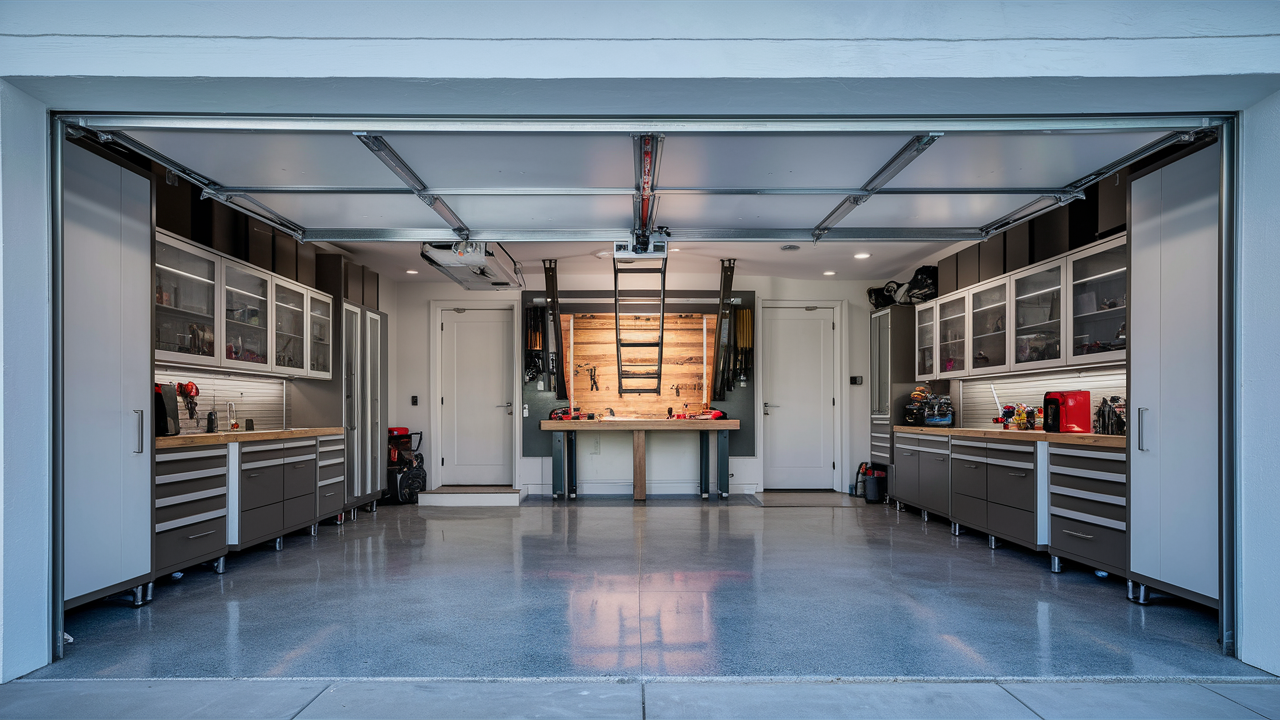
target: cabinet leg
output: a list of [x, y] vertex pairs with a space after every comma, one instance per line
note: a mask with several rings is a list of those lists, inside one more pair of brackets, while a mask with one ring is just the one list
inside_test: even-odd
[[132, 602], [133, 607], [137, 608], [141, 607], [145, 604], [146, 592], [143, 585], [139, 585], [130, 590], [133, 597]]
[[310, 533], [313, 537], [318, 535], [318, 523], [313, 523], [310, 527]]
[[993, 535], [989, 535], [988, 538], [989, 544], [989, 548], [993, 550], [996, 549], [998, 543], [997, 538]]
[[1128, 599], [1140, 605], [1145, 605], [1149, 604], [1149, 590], [1147, 585], [1131, 580], [1127, 580], [1128, 594]]
[[951, 522], [951, 532], [954, 536], [958, 536], [961, 532], [961, 528], [960, 524], [956, 522]]
[[335, 518], [335, 523], [340, 526], [344, 523], [345, 517], [345, 511]]
[[353, 522], [357, 520], [358, 512], [358, 508], [353, 507], [350, 511], [351, 513], [351, 518], [350, 518]]
[[1062, 564], [1060, 556], [1051, 556], [1050, 571], [1053, 573], [1062, 573]]
[[895, 501], [896, 509], [897, 512], [901, 512], [903, 508], [902, 503], [899, 501]]
[[213, 569], [216, 574], [223, 574], [225, 571], [225, 566], [226, 556], [223, 556], [216, 559], [213, 563]]
[[283, 548], [283, 537], [276, 537], [274, 546], [276, 551], [281, 551]]
[[929, 519], [929, 515], [927, 510], [922, 510], [921, 513], [922, 521], [927, 523]]
[[372, 513], [376, 513], [377, 509], [377, 502], [375, 499], [371, 504], [371, 511]]

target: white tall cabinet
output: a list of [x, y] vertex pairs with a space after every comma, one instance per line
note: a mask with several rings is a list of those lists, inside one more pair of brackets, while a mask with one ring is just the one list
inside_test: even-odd
[[146, 585], [151, 571], [151, 473], [153, 441], [152, 334], [152, 241], [150, 180], [63, 140], [62, 189], [63, 219], [62, 306], [63, 385], [62, 428], [63, 490], [63, 601], [68, 608], [117, 592]]
[[1220, 151], [1216, 145], [1133, 180], [1131, 187], [1130, 338], [1130, 518], [1131, 568], [1135, 581], [1160, 589], [1193, 593], [1200, 600], [1214, 605], [1219, 597], [1219, 424], [1224, 420], [1214, 411], [1219, 405], [1219, 206]]

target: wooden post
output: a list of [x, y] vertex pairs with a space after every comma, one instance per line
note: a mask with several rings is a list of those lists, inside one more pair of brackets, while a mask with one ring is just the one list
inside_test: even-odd
[[646, 430], [633, 430], [633, 499], [637, 501], [644, 501], [646, 497]]

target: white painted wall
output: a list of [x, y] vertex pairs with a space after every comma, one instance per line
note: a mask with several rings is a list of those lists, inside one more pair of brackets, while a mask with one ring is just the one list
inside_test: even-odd
[[42, 103], [0, 80], [0, 325], [0, 485], [0, 682], [14, 679], [50, 661], [51, 583], [50, 483], [51, 291], [46, 110]]
[[1280, 465], [1280, 433], [1274, 424], [1249, 421], [1269, 416], [1268, 396], [1273, 394], [1280, 351], [1280, 321], [1275, 294], [1276, 273], [1280, 263], [1280, 207], [1274, 199], [1280, 191], [1280, 92], [1244, 111], [1242, 121], [1239, 214], [1239, 280], [1237, 284], [1240, 336], [1236, 378], [1241, 398], [1234, 422], [1238, 435], [1238, 473], [1241, 491], [1237, 501], [1239, 546], [1238, 569], [1239, 655], [1245, 662], [1280, 675], [1280, 613], [1275, 612], [1280, 594], [1280, 573], [1274, 560], [1280, 556], [1280, 524], [1275, 519], [1274, 508], [1280, 507], [1280, 484], [1277, 480], [1277, 469]]

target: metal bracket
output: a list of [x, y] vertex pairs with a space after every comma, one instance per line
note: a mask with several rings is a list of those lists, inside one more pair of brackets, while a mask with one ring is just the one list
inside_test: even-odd
[[943, 133], [936, 132], [915, 135], [863, 185], [859, 192], [849, 194], [821, 221], [813, 228], [812, 237], [815, 244], [850, 213], [882, 188], [941, 137]]
[[358, 139], [377, 157], [425, 204], [444, 220], [459, 239], [465, 241], [470, 239], [471, 232], [469, 228], [439, 195], [431, 192], [426, 184], [408, 164], [391, 146], [385, 138], [379, 135], [356, 131], [351, 133]]

